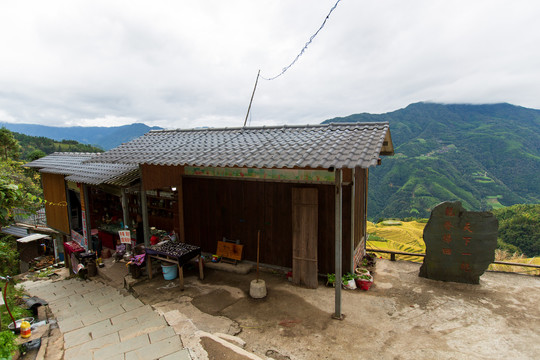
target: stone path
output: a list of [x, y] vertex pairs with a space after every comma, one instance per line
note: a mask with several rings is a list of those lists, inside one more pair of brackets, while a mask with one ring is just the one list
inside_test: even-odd
[[124, 297], [118, 290], [99, 282], [82, 280], [74, 278], [54, 282], [48, 281], [25, 282], [24, 287], [31, 295], [40, 297], [48, 302], [50, 308], [57, 320], [59, 328], [63, 335], [64, 345], [63, 359], [91, 360], [96, 359], [149, 360], [153, 359], [172, 360], [192, 360], [189, 350], [184, 349], [180, 338], [164, 319], [148, 305], [130, 295]]

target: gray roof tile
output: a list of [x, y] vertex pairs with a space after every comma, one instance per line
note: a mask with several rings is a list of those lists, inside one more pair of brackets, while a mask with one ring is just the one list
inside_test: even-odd
[[37, 168], [44, 173], [60, 174], [66, 176], [65, 180], [93, 185], [106, 184], [121, 186], [126, 186], [139, 178], [138, 165], [130, 164], [90, 163], [84, 163], [84, 161], [91, 159], [96, 156], [96, 153], [77, 153], [57, 152], [26, 164], [25, 166]]
[[379, 123], [345, 123], [318, 125], [267, 127], [152, 131], [140, 137], [106, 152], [85, 160], [86, 164], [95, 162], [121, 164], [185, 165], [190, 166], [272, 168], [352, 168], [358, 166], [364, 168], [376, 165], [385, 141], [389, 140], [389, 144], [385, 145], [386, 153], [393, 152], [388, 122]]

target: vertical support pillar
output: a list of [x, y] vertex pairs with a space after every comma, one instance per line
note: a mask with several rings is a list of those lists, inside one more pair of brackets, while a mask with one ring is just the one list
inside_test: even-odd
[[150, 245], [150, 231], [148, 217], [147, 199], [146, 192], [142, 183], [141, 181], [141, 188], [139, 193], [140, 195], [140, 199], [142, 215], [143, 222], [144, 236], [144, 241], [145, 247], [149, 247]]
[[355, 266], [355, 246], [356, 242], [355, 231], [355, 217], [356, 213], [355, 210], [356, 206], [355, 195], [355, 187], [356, 183], [355, 181], [356, 169], [354, 168], [352, 169], [351, 184], [351, 218], [350, 241], [350, 252], [351, 256], [350, 271], [351, 274], [354, 274]]
[[369, 169], [367, 168], [364, 170], [365, 172], [363, 184], [364, 185], [362, 190], [363, 194], [363, 202], [362, 207], [363, 205], [362, 231], [363, 229], [361, 236], [363, 236], [365, 240], [364, 241], [364, 255], [366, 254], [367, 250], [367, 238], [368, 240], [367, 231], [367, 214], [368, 208], [367, 210], [368, 196], [368, 189]]
[[[121, 188], [121, 204], [122, 208], [123, 220], [124, 228], [130, 227], [129, 226], [129, 220], [128, 201], [127, 196], [125, 188]], [[131, 242], [130, 244], [126, 244], [126, 253], [127, 255], [131, 254], [132, 249], [131, 248]]]
[[88, 191], [88, 185], [82, 183], [82, 192], [81, 196], [83, 200], [82, 201], [83, 206], [81, 210], [82, 212], [81, 216], [83, 229], [83, 233], [86, 241], [87, 241], [87, 250], [94, 250], [93, 247], [91, 233], [91, 225], [89, 200]]
[[335, 172], [335, 279], [335, 312], [333, 316], [334, 319], [343, 319], [343, 316], [341, 312], [341, 292], [342, 288], [341, 284], [342, 272], [342, 169], [336, 169]]

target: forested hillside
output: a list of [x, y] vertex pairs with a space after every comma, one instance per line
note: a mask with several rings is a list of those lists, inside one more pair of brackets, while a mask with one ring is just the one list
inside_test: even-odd
[[510, 244], [516, 247], [523, 253], [530, 257], [540, 255], [540, 204], [535, 205], [515, 205], [510, 207], [494, 210], [495, 215], [499, 221], [499, 240], [507, 244]]
[[16, 133], [12, 133], [14, 138], [17, 140], [21, 148], [20, 155], [21, 159], [26, 160], [33, 160], [45, 155], [48, 155], [54, 152], [103, 152], [102, 148], [99, 148], [72, 140], [55, 141], [51, 139], [41, 136], [37, 137]]
[[520, 203], [540, 203], [540, 114], [540, 110], [529, 109], [508, 104], [480, 105], [447, 105], [428, 103], [417, 103], [387, 114], [359, 114], [328, 120], [324, 122], [359, 122], [388, 121], [395, 148], [395, 157], [383, 157], [382, 165], [370, 170], [368, 215], [370, 219], [398, 217], [428, 217], [432, 206], [447, 200], [460, 200], [468, 210], [487, 210]]
[[93, 145], [100, 147], [105, 150], [108, 150], [143, 135], [151, 130], [158, 130], [162, 128], [158, 127], [150, 127], [144, 124], [136, 123], [128, 125], [112, 127], [58, 127], [30, 124], [21, 124], [5, 123], [0, 125], [5, 127], [10, 131], [33, 136], [50, 138], [57, 141], [68, 140], [74, 140], [80, 143]]

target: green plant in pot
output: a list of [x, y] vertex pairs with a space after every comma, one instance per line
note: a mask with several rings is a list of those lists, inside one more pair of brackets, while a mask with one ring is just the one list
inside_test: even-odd
[[356, 289], [356, 284], [355, 282], [357, 275], [349, 273], [342, 275], [342, 283], [345, 289]]
[[361, 267], [357, 267], [355, 270], [355, 274], [360, 276], [361, 275], [370, 275], [370, 274], [369, 270]]
[[335, 286], [335, 274], [331, 273], [328, 273], [327, 276], [327, 286]]

